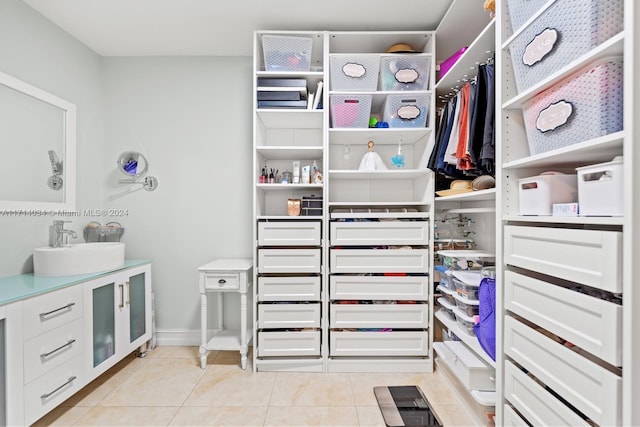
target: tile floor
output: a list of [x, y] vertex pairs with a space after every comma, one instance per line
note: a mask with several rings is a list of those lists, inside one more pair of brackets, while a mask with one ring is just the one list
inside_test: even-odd
[[380, 374], [358, 373], [344, 374], [252, 372], [250, 363], [245, 371], [240, 369], [238, 352], [210, 351], [206, 370], [200, 368], [197, 347], [158, 347], [142, 358], [129, 356], [37, 422], [36, 426], [287, 426], [385, 426], [373, 392], [373, 387], [379, 385], [418, 385], [433, 406], [444, 426], [468, 426], [472, 424], [452, 392], [437, 372], [430, 374]]

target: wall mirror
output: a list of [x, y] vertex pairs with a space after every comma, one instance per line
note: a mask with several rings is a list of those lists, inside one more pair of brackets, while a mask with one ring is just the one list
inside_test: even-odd
[[0, 145], [3, 155], [0, 171], [0, 209], [30, 210], [75, 209], [76, 183], [76, 109], [75, 105], [11, 76], [0, 72]]

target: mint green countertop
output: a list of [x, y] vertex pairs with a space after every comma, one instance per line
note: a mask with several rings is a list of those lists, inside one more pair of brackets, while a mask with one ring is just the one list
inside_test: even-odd
[[0, 305], [6, 304], [51, 291], [87, 281], [116, 272], [122, 270], [150, 263], [151, 260], [140, 259], [142, 260], [125, 260], [125, 264], [121, 268], [95, 273], [69, 276], [49, 277], [43, 277], [35, 276], [31, 273], [24, 274], [0, 278]]

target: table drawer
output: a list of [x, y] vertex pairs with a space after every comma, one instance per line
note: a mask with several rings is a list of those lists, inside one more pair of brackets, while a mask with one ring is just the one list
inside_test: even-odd
[[24, 383], [27, 384], [52, 369], [68, 361], [81, 354], [83, 343], [83, 330], [82, 319], [78, 319], [73, 322], [47, 332], [24, 342]]
[[321, 273], [321, 249], [258, 249], [258, 273]]
[[428, 332], [424, 331], [391, 331], [387, 332], [349, 331], [330, 331], [330, 356], [428, 356]]
[[337, 276], [330, 276], [330, 299], [335, 300], [415, 300], [423, 301], [428, 299], [429, 289], [427, 276], [358, 276], [341, 275]]
[[268, 221], [258, 222], [258, 242], [259, 246], [321, 246], [321, 223], [318, 221], [299, 221]]
[[428, 245], [429, 241], [429, 227], [427, 221], [389, 221], [343, 222], [338, 221], [330, 223], [330, 240], [332, 246], [353, 245]]
[[622, 306], [614, 303], [574, 291], [510, 271], [505, 271], [505, 306], [509, 310], [563, 338], [615, 366], [622, 366]]
[[438, 357], [444, 362], [455, 375], [463, 386], [468, 390], [495, 391], [495, 369], [484, 362], [460, 341], [434, 342], [434, 349], [437, 353]]
[[330, 305], [330, 327], [335, 328], [403, 328], [408, 329], [423, 328], [427, 328], [429, 324], [427, 304], [343, 304], [335, 303]]
[[427, 249], [331, 249], [330, 254], [330, 267], [332, 273], [383, 273], [387, 272], [410, 273], [422, 273], [428, 271], [429, 264], [428, 260], [429, 254]]
[[288, 331], [284, 332], [258, 331], [258, 357], [283, 356], [320, 356], [320, 330], [315, 331]]
[[268, 276], [270, 277], [258, 277], [258, 301], [320, 301], [320, 292], [321, 280], [320, 276], [298, 276], [276, 277]]
[[285, 304], [278, 303], [274, 304], [258, 304], [258, 327], [261, 328], [320, 328], [320, 303], [304, 304], [305, 303], [295, 304], [297, 303]]
[[504, 376], [505, 386], [504, 397], [534, 426], [591, 426], [587, 422], [580, 417], [567, 406], [562, 403], [533, 379], [528, 376], [509, 361], [506, 360]]
[[506, 263], [512, 265], [616, 293], [622, 293], [622, 233], [610, 231], [566, 229], [541, 227], [506, 226], [504, 251]]
[[73, 320], [81, 318], [83, 310], [83, 294], [81, 285], [76, 285], [44, 294], [23, 301], [22, 305], [23, 309], [23, 324], [24, 340], [28, 339], [58, 327]]
[[610, 371], [507, 315], [505, 322], [504, 348], [506, 353], [525, 369], [561, 396], [568, 402], [599, 425], [621, 425], [622, 378]]
[[219, 291], [239, 291], [240, 287], [240, 279], [239, 274], [235, 273], [205, 272], [200, 272], [200, 278], [202, 290]]

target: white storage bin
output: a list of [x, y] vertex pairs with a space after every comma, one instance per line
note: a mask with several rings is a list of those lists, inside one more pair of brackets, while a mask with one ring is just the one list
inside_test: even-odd
[[623, 65], [621, 56], [600, 60], [583, 69], [552, 87], [538, 94], [523, 106], [523, 113], [530, 154], [535, 155], [613, 133], [622, 130], [623, 106]]
[[623, 157], [616, 157], [613, 161], [599, 164], [581, 167], [576, 169], [578, 178], [578, 185], [579, 207], [581, 216], [624, 216], [623, 191]]
[[520, 215], [552, 215], [553, 204], [558, 203], [569, 203], [578, 201], [578, 195], [577, 174], [564, 174], [550, 173], [518, 180], [519, 210]]
[[475, 336], [475, 331], [474, 327], [476, 323], [476, 316], [468, 316], [467, 314], [460, 311], [457, 306], [453, 310], [456, 320], [461, 329], [471, 336]]
[[464, 298], [472, 300], [478, 300], [478, 291], [480, 283], [484, 277], [480, 271], [474, 270], [456, 270], [452, 272], [452, 279], [456, 290], [456, 294]]
[[506, 5], [511, 25], [512, 31], [516, 31], [537, 12], [546, 4], [546, 0], [507, 0]]
[[476, 355], [461, 341], [446, 341], [444, 342], [437, 342], [433, 345], [438, 355], [468, 390], [495, 391], [495, 370]]
[[336, 91], [375, 91], [377, 88], [379, 74], [380, 60], [380, 55], [376, 54], [330, 54], [330, 72], [331, 90]]
[[360, 94], [330, 94], [330, 109], [331, 127], [336, 128], [368, 128], [371, 111], [372, 95]]
[[284, 356], [320, 356], [320, 330], [314, 330], [312, 331], [258, 331], [258, 357]]
[[[543, 80], [569, 63], [622, 31], [624, 12], [622, 0], [558, 0], [515, 37], [508, 47], [510, 52], [516, 83], [519, 93]], [[544, 4], [541, 0], [540, 5]]]
[[380, 89], [386, 91], [409, 90], [427, 90], [429, 82], [429, 74], [431, 62], [431, 56], [427, 55], [411, 54], [405, 54], [401, 55], [385, 55], [381, 57], [380, 64]]
[[356, 332], [348, 331], [336, 331], [330, 330], [330, 356], [428, 356], [428, 333], [424, 331], [394, 331], [378, 332], [360, 331]]
[[414, 329], [425, 328], [429, 327], [428, 304], [344, 304], [334, 303], [330, 305], [330, 327], [335, 328], [395, 328]]
[[265, 35], [262, 35], [262, 43], [265, 68], [266, 71], [310, 71], [312, 47], [312, 39], [309, 37], [304, 37], [277, 35]]
[[333, 300], [416, 300], [423, 301], [428, 299], [429, 291], [428, 276], [378, 276], [344, 275], [330, 275], [330, 298]]
[[418, 93], [413, 94], [407, 93], [405, 94], [398, 94], [388, 95], [385, 101], [383, 113], [383, 121], [388, 123], [390, 128], [404, 128], [425, 127], [428, 113], [429, 95]]

